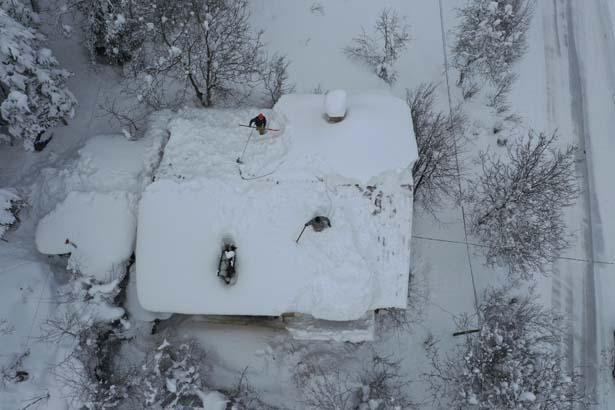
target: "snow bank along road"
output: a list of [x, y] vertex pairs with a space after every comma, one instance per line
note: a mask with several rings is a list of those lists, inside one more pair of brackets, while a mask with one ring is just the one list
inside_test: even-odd
[[585, 391], [593, 397], [600, 408], [613, 408], [615, 401], [612, 383], [600, 368], [601, 351], [611, 347], [615, 318], [608, 295], [609, 289], [615, 290], [615, 268], [613, 264], [615, 244], [615, 223], [604, 214], [612, 207], [615, 195], [608, 179], [612, 172], [611, 158], [615, 150], [615, 141], [609, 136], [615, 128], [615, 44], [612, 24], [609, 13], [607, 0], [594, 0], [581, 2], [570, 0], [540, 1], [544, 29], [548, 115], [550, 128], [559, 128], [562, 137], [578, 146], [577, 174], [582, 192], [577, 205], [568, 218], [571, 230], [576, 234], [577, 242], [570, 255], [585, 261], [579, 263], [563, 260], [557, 264], [553, 282], [553, 303], [556, 308], [561, 303], [566, 314], [570, 315], [572, 329], [567, 341], [571, 367], [579, 367], [585, 381]]

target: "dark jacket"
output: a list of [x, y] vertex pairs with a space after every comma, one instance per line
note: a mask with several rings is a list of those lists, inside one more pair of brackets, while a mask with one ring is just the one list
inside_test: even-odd
[[250, 120], [249, 125], [250, 126], [252, 126], [252, 124], [255, 124], [256, 127], [266, 127], [267, 125], [267, 121], [265, 117], [264, 116], [261, 120], [258, 116]]

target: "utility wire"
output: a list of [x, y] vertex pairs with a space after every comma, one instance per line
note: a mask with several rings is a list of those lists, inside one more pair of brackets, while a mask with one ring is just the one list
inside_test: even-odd
[[[439, 0], [439, 10], [441, 27], [442, 47], [445, 69], [445, 75], [450, 118], [453, 118], [452, 100], [450, 88], [449, 69], [446, 40], [446, 34], [444, 24], [444, 20], [442, 0]], [[460, 199], [460, 206], [461, 210], [466, 248], [467, 258], [471, 279], [474, 296], [475, 307], [479, 324], [480, 326], [480, 319], [478, 297], [473, 269], [470, 251], [470, 245], [468, 241], [467, 227], [465, 210], [462, 199]], [[456, 138], [454, 139], [455, 159], [457, 175], [457, 181], [460, 198], [462, 198], [461, 175], [458, 154], [458, 146]]]

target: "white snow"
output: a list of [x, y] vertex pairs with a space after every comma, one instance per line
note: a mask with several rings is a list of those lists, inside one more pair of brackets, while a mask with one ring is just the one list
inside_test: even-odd
[[69, 268], [102, 281], [113, 279], [131, 254], [134, 245], [136, 228], [135, 197], [131, 194], [123, 192], [109, 193], [71, 192], [64, 201], [57, 205], [55, 209], [40, 221], [36, 231], [36, 245], [39, 252], [50, 255], [70, 253]]
[[[410, 167], [416, 156], [408, 108], [401, 100], [382, 94], [351, 95], [348, 118], [342, 123], [330, 124], [322, 118], [322, 95], [285, 95], [267, 117], [284, 132], [276, 135], [272, 132], [248, 146], [241, 169], [244, 176], [274, 172], [268, 177], [247, 181], [240, 178], [235, 160], [245, 141], [247, 131], [236, 126], [240, 117], [249, 118], [249, 112], [188, 110], [180, 114], [168, 124], [171, 135], [155, 182], [146, 189], [140, 203], [137, 249], [137, 292], [142, 306], [148, 310], [164, 312], [277, 316], [289, 312], [299, 312], [330, 320], [353, 320], [378, 307], [402, 307], [406, 305], [412, 208]], [[229, 288], [215, 275], [224, 241], [232, 241], [236, 246], [237, 283]], [[297, 245], [295, 240], [306, 222], [318, 214], [330, 217], [333, 226], [318, 234], [308, 227]]]
[[221, 393], [216, 391], [211, 391], [206, 393], [196, 392], [202, 402], [203, 408], [209, 410], [226, 410], [227, 408], [228, 401], [225, 396]]
[[288, 153], [287, 162], [310, 168], [317, 174], [335, 174], [367, 184], [370, 179], [390, 170], [402, 171], [417, 159], [417, 152], [409, 109], [405, 102], [385, 93], [364, 93], [348, 95], [346, 120], [331, 125], [323, 117], [322, 109], [324, 96], [320, 95], [284, 95], [275, 106], [275, 110], [283, 115], [288, 123], [286, 131], [292, 139], [292, 151]]
[[164, 320], [169, 318], [172, 315], [168, 313], [151, 312], [143, 308], [139, 302], [137, 295], [136, 282], [136, 273], [133, 265], [130, 273], [129, 282], [126, 291], [126, 302], [124, 305], [130, 318], [138, 321], [147, 322], [152, 322], [156, 319]]
[[140, 187], [140, 178], [143, 174], [144, 164], [144, 151], [147, 145], [147, 141], [130, 141], [123, 136], [117, 135], [101, 135], [91, 138], [79, 151], [79, 159], [76, 165], [80, 179], [87, 179], [90, 189], [97, 191], [117, 191], [121, 190], [133, 192], [137, 192]]
[[536, 395], [531, 392], [524, 392], [519, 396], [519, 400], [521, 401], [530, 402], [534, 402], [536, 399]]
[[331, 118], [339, 117], [343, 117], [346, 113], [347, 109], [347, 93], [343, 90], [333, 90], [325, 93], [325, 111], [327, 115]]

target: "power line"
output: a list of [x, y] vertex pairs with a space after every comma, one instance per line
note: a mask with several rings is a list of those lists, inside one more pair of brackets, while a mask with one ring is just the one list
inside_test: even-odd
[[[450, 118], [453, 117], [451, 92], [450, 90], [449, 69], [446, 40], [446, 34], [444, 24], [444, 20], [442, 0], [439, 0], [439, 10], [441, 27], [442, 47], [445, 69], [445, 74], [449, 111]], [[470, 247], [468, 240], [466, 217], [463, 202], [460, 198], [460, 205], [462, 217], [467, 258], [471, 279], [474, 296], [475, 306], [478, 320], [480, 325], [479, 305], [478, 297], [473, 269], [470, 252]], [[458, 146], [456, 138], [454, 139], [455, 159], [457, 175], [457, 181], [460, 197], [462, 196], [461, 175], [458, 154]]]
[[[414, 239], [446, 243], [465, 245], [469, 246], [473, 246], [483, 248], [487, 248], [490, 246], [483, 244], [470, 242], [466, 241], [452, 240], [437, 238], [430, 237], [418, 235], [412, 235], [413, 240]], [[571, 257], [557, 256], [553, 259], [561, 260], [565, 260], [581, 262], [589, 263], [594, 264], [611, 265], [615, 265], [615, 262], [588, 259]]]

